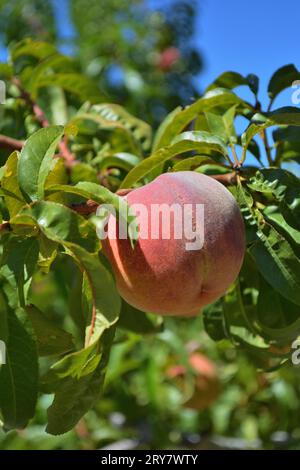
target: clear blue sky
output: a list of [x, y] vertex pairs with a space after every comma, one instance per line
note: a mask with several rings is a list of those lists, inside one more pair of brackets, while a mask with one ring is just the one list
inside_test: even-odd
[[[261, 88], [265, 90], [270, 76], [279, 67], [288, 63], [294, 63], [299, 69], [300, 65], [300, 0], [253, 0], [249, 1], [237, 0], [198, 0], [199, 6], [199, 14], [197, 20], [196, 40], [199, 47], [203, 53], [205, 61], [205, 68], [199, 79], [201, 88], [205, 87], [218, 75], [226, 70], [234, 70], [243, 74], [256, 73], [261, 79]], [[280, 96], [277, 102], [278, 106], [291, 105], [291, 91], [289, 90]], [[265, 92], [262, 96], [262, 101], [266, 100]]]

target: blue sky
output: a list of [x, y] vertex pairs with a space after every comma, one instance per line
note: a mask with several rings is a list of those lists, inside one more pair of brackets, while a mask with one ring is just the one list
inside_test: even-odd
[[[199, 79], [201, 88], [205, 87], [217, 76], [226, 70], [234, 70], [243, 74], [256, 73], [261, 79], [261, 89], [265, 91], [269, 79], [272, 73], [281, 66], [293, 62], [299, 69], [300, 65], [300, 0], [292, 0], [278, 1], [274, 0], [252, 0], [248, 2], [240, 0], [199, 0], [199, 14], [197, 20], [197, 26], [196, 41], [204, 56], [205, 62], [205, 67]], [[277, 106], [291, 105], [291, 89], [281, 95], [276, 102]], [[263, 92], [260, 99], [265, 102], [268, 96]]]

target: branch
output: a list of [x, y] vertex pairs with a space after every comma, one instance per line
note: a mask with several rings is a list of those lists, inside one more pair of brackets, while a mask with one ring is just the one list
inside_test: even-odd
[[[42, 109], [40, 107], [31, 97], [29, 93], [24, 89], [20, 80], [16, 77], [12, 77], [12, 83], [19, 89], [21, 96], [25, 101], [29, 107], [31, 107], [36, 118], [42, 127], [48, 127], [50, 124]], [[63, 141], [59, 143], [60, 156], [65, 159], [65, 163], [67, 168], [71, 168], [74, 164], [78, 163], [75, 155], [69, 149], [67, 145], [67, 139], [68, 138], [64, 137]]]
[[22, 140], [15, 139], [4, 135], [0, 135], [0, 148], [8, 148], [14, 150], [21, 150], [24, 144], [24, 141]]
[[238, 157], [237, 156], [235, 148], [233, 144], [230, 145], [234, 159], [235, 165], [235, 167], [240, 168], [241, 164], [239, 161]]
[[206, 175], [218, 181], [225, 186], [236, 185], [237, 183], [237, 177], [235, 172], [231, 172], [231, 173], [220, 174], [212, 175]]
[[76, 159], [75, 153], [74, 155], [69, 149], [67, 143], [67, 138], [65, 135], [63, 139], [59, 144], [60, 155], [64, 158], [66, 167], [69, 168], [73, 167], [76, 164], [80, 162]]
[[49, 122], [45, 115], [43, 111], [32, 99], [30, 95], [23, 87], [20, 80], [16, 77], [12, 77], [12, 83], [17, 87], [20, 92], [21, 96], [28, 105], [30, 107], [31, 107], [38, 121], [42, 126], [42, 127], [46, 127], [49, 126]]
[[0, 224], [0, 234], [4, 232], [10, 231], [11, 230], [10, 223], [8, 222], [4, 222]]
[[83, 216], [86, 216], [96, 212], [98, 207], [99, 207], [99, 204], [91, 200], [87, 200], [86, 202], [82, 203], [71, 204], [70, 207], [70, 208], [78, 213]]

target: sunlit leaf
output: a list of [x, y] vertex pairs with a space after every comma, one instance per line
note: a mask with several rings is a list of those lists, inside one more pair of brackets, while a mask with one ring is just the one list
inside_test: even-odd
[[43, 198], [45, 181], [51, 169], [51, 165], [53, 156], [59, 141], [63, 134], [64, 130], [62, 126], [51, 126], [53, 127], [44, 128], [33, 134], [26, 142], [21, 152], [18, 164], [18, 179], [21, 190], [28, 201], [35, 200]]
[[8, 311], [8, 338], [6, 352], [6, 364], [2, 365], [0, 372], [0, 407], [5, 429], [24, 428], [33, 416], [35, 412], [38, 390], [38, 368], [37, 347], [30, 327], [23, 311], [18, 312]]
[[172, 145], [158, 150], [151, 156], [145, 159], [128, 173], [122, 183], [121, 188], [129, 188], [144, 177], [150, 172], [167, 160], [182, 153], [195, 150], [203, 154], [210, 155], [216, 153], [224, 156], [227, 155], [227, 150], [223, 141], [218, 137], [203, 131], [193, 131], [189, 132], [185, 132], [179, 135], [173, 140]]

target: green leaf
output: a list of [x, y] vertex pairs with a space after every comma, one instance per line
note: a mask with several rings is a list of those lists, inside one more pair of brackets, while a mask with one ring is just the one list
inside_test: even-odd
[[236, 106], [233, 106], [226, 111], [223, 115], [216, 114], [209, 112], [205, 113], [210, 132], [222, 138], [225, 143], [236, 143], [236, 135], [234, 127], [234, 121]]
[[255, 96], [256, 95], [258, 94], [259, 86], [259, 77], [254, 74], [249, 74], [246, 76], [246, 80], [249, 87]]
[[172, 123], [174, 118], [182, 111], [182, 107], [178, 106], [172, 111], [167, 115], [160, 125], [156, 132], [154, 139], [152, 148], [152, 152], [156, 151], [159, 148], [163, 146], [163, 144], [161, 144], [161, 140], [164, 139], [164, 141], [169, 142], [173, 139], [168, 140], [168, 129], [170, 130], [172, 127]]
[[252, 140], [254, 136], [260, 133], [265, 129], [270, 126], [273, 125], [271, 122], [266, 120], [266, 121], [260, 124], [252, 123], [250, 123], [250, 124], [244, 133], [242, 134], [241, 139], [242, 144], [243, 148], [242, 155], [242, 162], [245, 159], [247, 150], [251, 143], [256, 141]]
[[68, 355], [60, 361], [52, 366], [50, 372], [45, 379], [45, 384], [48, 389], [55, 392], [55, 397], [53, 402], [48, 411], [48, 421], [47, 432], [56, 435], [64, 433], [72, 429], [82, 417], [96, 402], [102, 389], [110, 350], [114, 335], [114, 328], [112, 328], [104, 334], [101, 340], [78, 352]]
[[19, 238], [12, 236], [4, 246], [1, 263], [0, 273], [6, 277], [12, 285], [14, 289], [18, 291], [19, 297], [19, 305], [24, 306], [26, 302], [26, 296], [24, 287], [28, 280], [29, 281], [33, 274], [37, 264], [39, 249], [37, 238]]
[[277, 125], [289, 125], [300, 126], [300, 109], [293, 107], [282, 107], [270, 112], [264, 114], [258, 113], [252, 117], [252, 121], [242, 136], [243, 154], [242, 158], [244, 159], [246, 154], [247, 149], [254, 136], [261, 132], [265, 129], [272, 126]]
[[172, 145], [180, 144], [179, 148], [182, 148], [181, 153], [184, 152], [194, 150], [202, 151], [203, 153], [207, 152], [209, 155], [214, 151], [223, 155], [227, 155], [227, 150], [226, 146], [223, 142], [219, 137], [207, 132], [201, 131], [187, 131], [175, 137], [172, 141]]
[[86, 318], [85, 312], [83, 306], [83, 273], [78, 269], [73, 273], [73, 277], [71, 286], [72, 294], [69, 298], [68, 306], [69, 308], [69, 313], [75, 324], [80, 334], [80, 337], [84, 339], [85, 336]]
[[209, 162], [204, 162], [199, 166], [196, 167], [194, 171], [205, 174], [206, 175], [218, 175], [225, 174], [230, 172], [230, 169], [224, 165], [223, 164], [219, 164], [213, 161]]
[[261, 352], [268, 350], [268, 346], [264, 341], [257, 333], [250, 318], [248, 317], [243, 300], [239, 284], [237, 282], [226, 294], [222, 299], [223, 305], [223, 311], [225, 320], [227, 335], [228, 333], [230, 339], [236, 344], [241, 345], [252, 351], [258, 350]]
[[[71, 172], [71, 184], [75, 184], [79, 182], [86, 181], [95, 183], [99, 185], [99, 181], [97, 177], [97, 171], [95, 168], [91, 167], [91, 165], [86, 163], [80, 162], [72, 167]], [[53, 195], [49, 197], [56, 197], [59, 195], [57, 194], [53, 194]], [[63, 195], [62, 191], [59, 196], [63, 196]], [[49, 188], [51, 192], [50, 186], [49, 184]], [[65, 184], [67, 183], [66, 181]]]
[[41, 129], [32, 135], [26, 142], [21, 152], [18, 164], [18, 179], [20, 187], [28, 201], [42, 199], [44, 195], [44, 187], [46, 179], [50, 171], [53, 156], [59, 141], [63, 135], [64, 129], [62, 126], [54, 126]]
[[275, 206], [267, 206], [263, 212], [264, 216], [268, 222], [272, 225], [290, 241], [296, 252], [300, 257], [300, 232], [292, 227], [288, 224], [283, 216], [279, 211], [279, 207]]
[[266, 114], [266, 115], [271, 122], [272, 120], [273, 126], [274, 124], [283, 125], [287, 125], [300, 126], [300, 109], [296, 107], [288, 106], [286, 107], [279, 108], [271, 112], [267, 113]]
[[138, 181], [143, 178], [149, 173], [167, 160], [182, 153], [195, 150], [208, 155], [214, 154], [215, 152], [224, 156], [227, 155], [227, 149], [223, 141], [216, 136], [204, 131], [192, 131], [190, 132], [185, 132], [175, 137], [170, 146], [158, 150], [151, 156], [145, 159], [138, 165], [129, 172], [121, 184], [121, 188], [129, 188]]
[[0, 372], [0, 406], [5, 429], [25, 428], [30, 419], [34, 416], [38, 390], [38, 367], [37, 348], [33, 336], [23, 312], [21, 310], [17, 313], [10, 311], [8, 313], [8, 323], [9, 335], [6, 352], [6, 364], [2, 365]]
[[88, 326], [86, 334], [86, 341], [88, 344], [96, 338], [100, 337], [104, 330], [110, 327], [117, 322], [119, 316], [121, 305], [120, 297], [115, 286], [114, 280], [112, 275], [100, 260], [97, 254], [91, 254], [85, 251], [81, 246], [68, 243], [66, 245], [72, 256], [76, 261], [80, 269], [86, 276], [88, 282], [95, 311], [91, 313], [91, 322]]
[[86, 333], [86, 347], [78, 352], [70, 354], [52, 366], [50, 371], [46, 378], [46, 386], [48, 390], [55, 393], [54, 401], [48, 411], [48, 424], [47, 431], [53, 434], [61, 434], [73, 428], [78, 421], [93, 405], [99, 396], [104, 379], [105, 371], [115, 330], [114, 326], [119, 317], [121, 302], [114, 283], [113, 277], [100, 261], [98, 256], [89, 254], [79, 246], [68, 244], [67, 246], [70, 251], [70, 255], [74, 257], [80, 268], [86, 277], [90, 287], [93, 306]]
[[40, 251], [37, 265], [41, 272], [48, 274], [53, 263], [58, 253], [58, 243], [48, 239], [41, 231], [38, 236], [39, 248]]
[[240, 74], [236, 72], [230, 71], [228, 71], [223, 73], [219, 76], [207, 87], [206, 92], [213, 90], [220, 87], [223, 88], [230, 89], [230, 90], [242, 85], [246, 85], [247, 81], [245, 77], [244, 77]]
[[232, 71], [228, 71], [223, 73], [207, 87], [206, 92], [213, 90], [216, 88], [220, 87], [232, 90], [233, 89], [239, 86], [247, 85], [255, 96], [258, 93], [259, 81], [258, 77], [254, 74], [249, 74], [245, 77], [240, 74]]
[[106, 119], [110, 121], [118, 122], [125, 126], [134, 136], [136, 140], [140, 142], [142, 146], [145, 150], [149, 148], [151, 144], [152, 138], [152, 132], [151, 128], [148, 124], [132, 115], [122, 107], [119, 105], [108, 103], [101, 103], [103, 104], [96, 105], [92, 107], [92, 111], [94, 111]]
[[172, 171], [187, 171], [198, 167], [206, 163], [214, 163], [214, 160], [213, 160], [206, 156], [195, 156], [193, 157], [185, 158], [178, 162], [173, 166]]
[[[45, 181], [44, 188], [44, 193], [47, 193], [47, 189], [52, 186], [56, 184], [68, 184], [68, 174], [66, 170], [65, 162], [63, 158], [53, 158], [50, 165], [50, 170], [48, 175]], [[47, 196], [47, 200], [64, 204], [68, 203], [66, 196], [61, 193], [57, 194], [51, 194]], [[79, 165], [75, 165], [74, 168], [77, 166]]]
[[60, 328], [35, 306], [33, 304], [25, 307], [26, 312], [31, 322], [37, 342], [39, 356], [50, 356], [64, 354], [74, 349], [72, 335]]
[[14, 73], [13, 68], [10, 64], [4, 63], [0, 63], [0, 77], [3, 79], [9, 80], [12, 78], [13, 74]]
[[72, 72], [74, 73], [59, 73], [51, 74], [41, 77], [35, 84], [35, 90], [45, 87], [53, 87], [53, 86], [62, 88], [64, 90], [77, 96], [83, 101], [88, 101], [92, 103], [96, 103], [103, 98], [103, 96], [98, 88], [96, 83], [89, 78], [79, 73]]
[[162, 331], [162, 320], [158, 317], [151, 318], [151, 316], [133, 307], [126, 302], [122, 298], [122, 304], [120, 316], [117, 326], [122, 329], [128, 330], [135, 333], [142, 334], [151, 334], [156, 333]]
[[17, 172], [18, 162], [18, 152], [14, 151], [9, 157], [6, 162], [5, 167], [4, 174], [1, 181], [1, 187], [4, 192], [5, 201], [8, 210], [11, 217], [18, 213], [21, 208], [26, 204], [26, 202], [20, 189], [18, 182]]
[[99, 163], [98, 166], [100, 170], [103, 170], [109, 168], [120, 168], [126, 170], [124, 171], [129, 171], [134, 167], [140, 163], [141, 159], [135, 155], [128, 153], [124, 152], [120, 152], [111, 156], [107, 156], [102, 159]]
[[211, 339], [215, 341], [219, 341], [227, 338], [226, 332], [223, 312], [221, 307], [217, 304], [213, 304], [213, 305], [206, 307], [203, 312], [203, 323], [205, 330]]
[[274, 370], [278, 368], [283, 364], [283, 360], [282, 356], [272, 352], [270, 346], [261, 334], [261, 329], [257, 327], [256, 310], [255, 305], [248, 306], [245, 302], [249, 296], [244, 294], [240, 288], [239, 283], [236, 283], [226, 294], [222, 299], [225, 322], [225, 328], [227, 335], [236, 346], [245, 351], [251, 363], [260, 368], [270, 370]]
[[69, 118], [68, 117], [68, 106], [66, 96], [64, 90], [58, 87], [53, 86], [48, 88], [44, 94], [48, 97], [50, 97], [46, 99], [49, 100], [49, 108], [45, 109], [45, 111], [49, 117], [49, 121], [54, 125], [61, 125], [66, 126], [65, 131], [66, 135], [74, 135], [72, 133], [68, 134], [69, 130], [68, 123]]
[[246, 224], [252, 228], [252, 237], [251, 244], [249, 248], [249, 252], [254, 259], [259, 270], [268, 283], [284, 297], [291, 301], [299, 305], [300, 303], [300, 262], [288, 240], [283, 237], [277, 230], [265, 221], [261, 213], [253, 207], [253, 200], [249, 194], [239, 185], [237, 194], [242, 213]]
[[300, 325], [299, 306], [290, 302], [273, 290], [269, 284], [264, 279], [260, 279], [259, 294], [257, 304], [257, 315], [256, 322], [260, 330], [260, 334], [265, 338], [269, 340], [275, 340], [282, 343], [291, 344], [297, 337], [300, 333]]
[[39, 247], [37, 239], [35, 237], [29, 238], [23, 238], [11, 237], [9, 241], [5, 244], [3, 252], [1, 261], [1, 265], [7, 265], [10, 269], [15, 275], [16, 279], [21, 279], [26, 282], [33, 274], [38, 257]]
[[276, 149], [276, 153], [275, 164], [279, 164], [283, 161], [294, 160], [300, 163], [300, 131], [299, 127], [293, 126], [288, 126], [286, 127], [279, 127], [273, 131], [273, 137], [275, 144]]
[[259, 270], [266, 280], [283, 296], [292, 302], [300, 305], [300, 262], [293, 250], [289, 242], [271, 226], [265, 223], [263, 228], [259, 229], [257, 233], [258, 239], [248, 250], [255, 260]]
[[272, 101], [273, 101], [278, 94], [286, 88], [291, 87], [293, 81], [300, 79], [300, 73], [293, 64], [289, 64], [278, 69], [272, 76], [268, 85], [268, 94]]
[[[7, 301], [3, 292], [0, 289], [0, 340], [4, 342], [5, 346], [7, 343], [9, 335], [8, 320], [8, 308]], [[3, 360], [3, 356], [1, 356], [2, 361], [1, 362], [2, 364]], [[1, 366], [0, 369], [1, 371]]]
[[10, 50], [10, 55], [13, 62], [17, 60], [20, 56], [30, 56], [34, 57], [38, 59], [43, 59], [51, 55], [56, 53], [56, 49], [54, 45], [46, 42], [36, 41], [31, 40], [33, 39], [26, 38], [13, 46]]
[[[130, 139], [134, 139], [135, 144], [133, 148], [139, 149], [139, 147], [145, 150], [149, 150], [152, 139], [152, 132], [151, 128], [148, 124], [129, 113], [120, 105], [109, 103], [103, 103], [101, 104], [93, 105], [86, 113], [80, 113], [71, 121], [76, 123], [77, 120], [88, 119], [95, 121], [99, 125], [100, 129], [122, 129], [126, 132]], [[137, 142], [139, 146], [135, 146]]]
[[[95, 183], [89, 182], [78, 182], [75, 186], [63, 185], [55, 185], [48, 189], [48, 193], [54, 193], [60, 191], [67, 193], [78, 195], [82, 197], [87, 199], [91, 199], [100, 205], [103, 204], [111, 205], [115, 209], [116, 213], [120, 220], [123, 220], [128, 229], [131, 224], [135, 218], [129, 214], [129, 207], [126, 201], [122, 198], [113, 193], [106, 188]], [[134, 243], [133, 232], [128, 231], [132, 244]]]
[[[200, 99], [191, 105], [186, 107], [182, 111], [170, 116], [167, 124], [161, 132], [160, 138], [156, 140], [155, 151], [170, 144], [177, 134], [185, 130], [185, 129], [199, 114], [221, 107], [224, 111], [231, 107], [242, 103], [242, 100], [236, 95], [227, 89], [217, 88], [216, 89], [209, 91]], [[243, 103], [246, 107], [250, 105]]]
[[37, 201], [29, 207], [24, 209], [16, 216], [11, 220], [11, 224], [15, 225], [19, 224], [24, 225], [36, 225], [42, 233], [49, 239], [61, 244], [68, 243], [76, 244], [91, 252], [96, 252], [99, 248], [99, 243], [94, 226], [89, 221], [85, 219], [77, 213], [62, 205], [48, 201]]
[[268, 168], [270, 169], [262, 169], [258, 171], [255, 176], [251, 178], [248, 184], [248, 187], [255, 191], [261, 192], [268, 195], [272, 195], [280, 204], [280, 210], [289, 224], [299, 230], [300, 230], [300, 181], [294, 174], [282, 169]]
[[[101, 262], [97, 253], [90, 254], [79, 244], [84, 245], [82, 238], [90, 235], [86, 225], [87, 221], [63, 206], [54, 203], [41, 201], [33, 204], [27, 212], [47, 237], [64, 245], [68, 255], [74, 259], [87, 280], [87, 285], [90, 291], [89, 297], [92, 303], [89, 316], [86, 320], [86, 347], [82, 350], [66, 356], [52, 367], [46, 381], [48, 389], [55, 393], [54, 401], [49, 410], [49, 420], [48, 431], [54, 434], [63, 433], [72, 428], [94, 403], [98, 396], [104, 379], [104, 374], [110, 348], [114, 333], [113, 325], [118, 321], [121, 303], [112, 275]], [[73, 243], [74, 239], [78, 244]]]
[[27, 84], [27, 88], [31, 93], [33, 99], [36, 100], [37, 98], [37, 93], [39, 86], [39, 82], [41, 79], [54, 71], [58, 71], [63, 68], [64, 72], [68, 71], [74, 71], [75, 67], [74, 61], [68, 57], [61, 54], [56, 51], [55, 53], [50, 55], [45, 58], [35, 67], [33, 72]]

